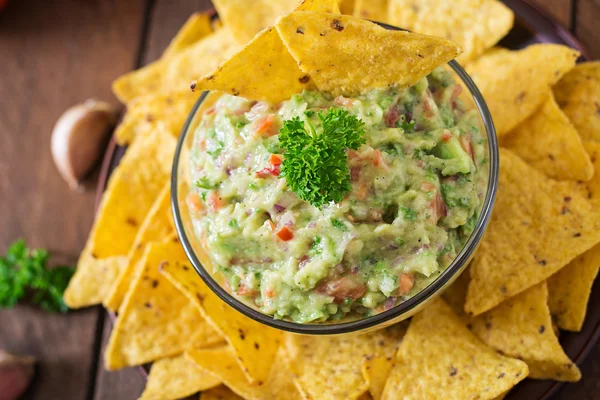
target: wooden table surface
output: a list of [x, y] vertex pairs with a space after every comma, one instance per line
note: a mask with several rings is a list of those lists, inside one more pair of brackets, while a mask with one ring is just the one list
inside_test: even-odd
[[[30, 245], [50, 249], [57, 263], [75, 263], [84, 244], [93, 219], [95, 178], [90, 179], [88, 192], [75, 194], [66, 187], [53, 166], [50, 153], [50, 134], [55, 120], [70, 105], [92, 97], [118, 103], [110, 91], [110, 84], [117, 76], [157, 58], [180, 26], [192, 12], [209, 8], [210, 0], [11, 0], [0, 16], [0, 92], [3, 98], [0, 108], [0, 252], [4, 252], [9, 244], [17, 238], [25, 238]], [[36, 380], [26, 395], [27, 399], [120, 400], [137, 399], [146, 383], [135, 368], [107, 374], [102, 368], [101, 355], [110, 327], [103, 310], [97, 307], [62, 315], [50, 315], [25, 305], [14, 309], [0, 311], [0, 347], [16, 353], [31, 354], [39, 360]], [[600, 59], [600, 0], [530, 0], [545, 9], [587, 45], [593, 58]], [[600, 344], [582, 366], [583, 378], [579, 383], [567, 385], [557, 399], [600, 399]]]

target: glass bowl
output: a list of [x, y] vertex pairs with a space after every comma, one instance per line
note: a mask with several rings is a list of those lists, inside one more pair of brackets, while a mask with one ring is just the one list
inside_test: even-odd
[[[188, 150], [191, 146], [194, 134], [201, 120], [203, 111], [211, 106], [221, 94], [211, 92], [203, 92], [192, 110], [180, 136], [174, 158], [171, 187], [172, 207], [177, 232], [188, 258], [199, 275], [214, 293], [229, 305], [251, 319], [275, 328], [296, 333], [316, 335], [327, 334], [341, 334], [382, 328], [410, 317], [421, 309], [431, 300], [441, 293], [464, 271], [473, 255], [484, 233], [492, 211], [497, 189], [499, 161], [498, 146], [494, 127], [489, 110], [481, 94], [474, 83], [462, 67], [454, 60], [447, 64], [468, 90], [475, 106], [479, 111], [481, 125], [487, 136], [489, 157], [488, 168], [489, 176], [487, 189], [475, 229], [457, 256], [438, 278], [408, 300], [380, 313], [360, 319], [345, 318], [340, 321], [333, 321], [303, 324], [286, 320], [276, 319], [259, 311], [227, 292], [217, 277], [210, 273], [212, 266], [210, 259], [195, 234], [185, 200], [190, 187], [188, 172]], [[392, 27], [380, 24], [389, 29], [399, 29]], [[466, 101], [470, 103], [471, 99], [467, 97]]]

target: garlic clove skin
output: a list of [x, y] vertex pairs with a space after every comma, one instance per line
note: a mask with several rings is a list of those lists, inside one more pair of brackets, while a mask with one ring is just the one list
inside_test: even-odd
[[54, 162], [59, 172], [72, 190], [79, 190], [81, 181], [87, 176], [99, 161], [105, 149], [106, 141], [117, 120], [117, 110], [112, 106], [105, 102], [90, 99], [80, 104], [73, 106], [63, 113], [54, 126], [51, 141], [51, 150]]
[[0, 400], [16, 400], [20, 398], [30, 385], [34, 372], [35, 359], [32, 357], [25, 357], [12, 355], [0, 349]]

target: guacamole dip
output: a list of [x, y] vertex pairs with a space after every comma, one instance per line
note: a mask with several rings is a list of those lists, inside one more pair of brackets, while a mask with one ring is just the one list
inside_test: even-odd
[[[196, 233], [213, 261], [215, 275], [232, 294], [266, 314], [303, 323], [338, 320], [348, 314], [366, 316], [386, 310], [418, 293], [442, 272], [456, 256], [474, 228], [487, 184], [487, 146], [480, 130], [478, 112], [466, 109], [458, 97], [462, 89], [445, 70], [440, 67], [408, 89], [391, 88], [375, 90], [355, 98], [335, 97], [320, 92], [304, 91], [275, 106], [225, 94], [204, 115], [195, 133], [189, 159], [193, 187], [187, 199]], [[305, 194], [291, 189], [290, 176], [283, 176], [282, 169], [291, 153], [280, 145], [280, 129], [295, 118], [314, 135], [325, 134], [323, 118], [333, 110], [353, 117], [361, 123], [363, 131], [362, 142], [354, 149], [342, 149], [348, 190], [338, 200], [315, 204], [301, 199]]]

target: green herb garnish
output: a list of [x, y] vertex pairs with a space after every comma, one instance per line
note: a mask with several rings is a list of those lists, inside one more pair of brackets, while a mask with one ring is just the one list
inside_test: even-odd
[[47, 251], [39, 249], [28, 249], [23, 240], [18, 240], [10, 246], [5, 257], [0, 257], [0, 308], [11, 308], [30, 295], [31, 302], [50, 312], [67, 312], [68, 308], [63, 301], [63, 294], [74, 272], [74, 268], [65, 266], [48, 269], [47, 264], [49, 256]]
[[195, 182], [195, 186], [202, 189], [208, 189], [206, 190], [218, 188], [219, 185], [210, 181], [208, 178], [204, 177], [199, 179]]
[[331, 218], [331, 222], [332, 226], [345, 232], [349, 230], [348, 229], [346, 225], [341, 221], [337, 219]]
[[332, 201], [339, 203], [351, 188], [349, 171], [347, 165], [346, 149], [351, 149], [355, 150], [365, 143], [364, 134], [364, 124], [361, 120], [342, 109], [332, 108], [328, 109], [326, 113], [319, 111], [317, 115], [321, 123], [321, 132], [317, 133], [314, 127], [307, 121], [303, 121], [298, 117], [285, 121], [279, 132], [279, 141], [285, 155], [279, 177], [285, 177], [287, 183], [300, 199], [310, 202], [314, 207], [320, 207], [324, 204]]

